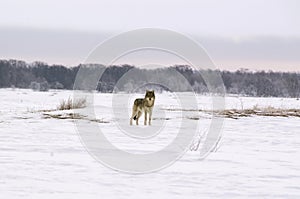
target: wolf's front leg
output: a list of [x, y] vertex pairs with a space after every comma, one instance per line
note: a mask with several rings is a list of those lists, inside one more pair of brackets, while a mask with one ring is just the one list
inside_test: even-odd
[[144, 118], [144, 125], [147, 125], [147, 111], [145, 111], [144, 114], [145, 115]]
[[149, 125], [151, 125], [152, 115], [152, 110], [150, 110], [149, 113]]

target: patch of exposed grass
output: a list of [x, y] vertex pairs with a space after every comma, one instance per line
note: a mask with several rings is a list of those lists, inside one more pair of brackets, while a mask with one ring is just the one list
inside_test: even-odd
[[171, 111], [179, 111], [194, 112], [201, 112], [205, 110], [200, 109], [187, 109], [173, 108], [163, 108], [160, 110]]
[[73, 113], [61, 114], [50, 114], [44, 113], [43, 116], [44, 114], [44, 118], [48, 118], [63, 119], [82, 119], [85, 117], [77, 113]]
[[187, 119], [194, 120], [200, 120], [200, 117], [196, 117], [194, 116], [192, 117], [187, 117]]
[[66, 100], [62, 100], [58, 106], [57, 109], [60, 110], [66, 110], [77, 109], [86, 107], [87, 100], [85, 99], [87, 98], [83, 98], [72, 100], [70, 97]]
[[57, 111], [57, 109], [46, 109], [42, 110], [38, 110], [37, 112], [50, 112]]
[[110, 123], [108, 121], [104, 121], [103, 119], [86, 119], [92, 122], [101, 123]]
[[43, 114], [45, 119], [52, 119], [50, 118], [59, 119], [80, 119], [89, 121], [93, 122], [102, 123], [110, 123], [107, 121], [105, 121], [101, 119], [91, 119], [77, 113], [73, 113], [59, 114], [53, 114], [45, 113]]
[[[164, 109], [162, 110], [173, 111], [186, 111], [195, 112], [195, 111], [208, 113], [209, 114], [214, 114], [228, 118], [237, 119], [241, 117], [260, 116], [284, 117], [300, 117], [300, 109], [287, 109], [277, 108], [270, 106], [266, 107], [262, 107], [262, 108], [257, 105], [256, 105], [252, 107], [254, 108], [246, 109], [229, 109], [220, 111], [212, 110], [206, 110], [196, 109], [192, 110], [184, 109]], [[187, 119], [197, 120], [199, 118], [195, 117], [191, 117]]]
[[276, 108], [271, 106], [260, 108], [258, 106], [254, 106], [252, 109], [238, 110], [237, 109], [225, 110], [218, 112], [219, 115], [230, 118], [236, 119], [240, 117], [260, 116], [264, 116], [281, 117], [300, 117], [300, 109], [288, 109]]
[[154, 120], [171, 120], [171, 118], [166, 118], [168, 117], [164, 118], [160, 118], [156, 117], [151, 119]]
[[32, 119], [32, 117], [19, 116], [16, 116], [12, 118], [19, 119], [24, 119], [22, 120], [28, 119]]

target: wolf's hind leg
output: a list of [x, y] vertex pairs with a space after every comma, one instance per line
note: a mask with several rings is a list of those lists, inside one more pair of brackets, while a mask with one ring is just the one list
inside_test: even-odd
[[138, 121], [142, 113], [141, 111], [138, 111], [136, 118], [136, 125], [140, 125], [138, 123]]
[[133, 118], [131, 116], [130, 121], [130, 125], [132, 125], [132, 120]]
[[130, 119], [130, 125], [132, 125], [132, 119], [136, 120], [137, 114], [137, 110], [133, 108], [132, 115]]

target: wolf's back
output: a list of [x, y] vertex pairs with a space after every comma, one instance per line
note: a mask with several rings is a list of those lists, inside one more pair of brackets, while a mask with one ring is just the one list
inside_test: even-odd
[[143, 103], [144, 99], [142, 98], [137, 98], [139, 99], [135, 99], [134, 104], [136, 106], [143, 106]]

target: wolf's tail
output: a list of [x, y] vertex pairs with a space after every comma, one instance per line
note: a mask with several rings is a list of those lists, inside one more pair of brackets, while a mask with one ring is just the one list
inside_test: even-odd
[[137, 118], [136, 114], [133, 119], [136, 120]]

